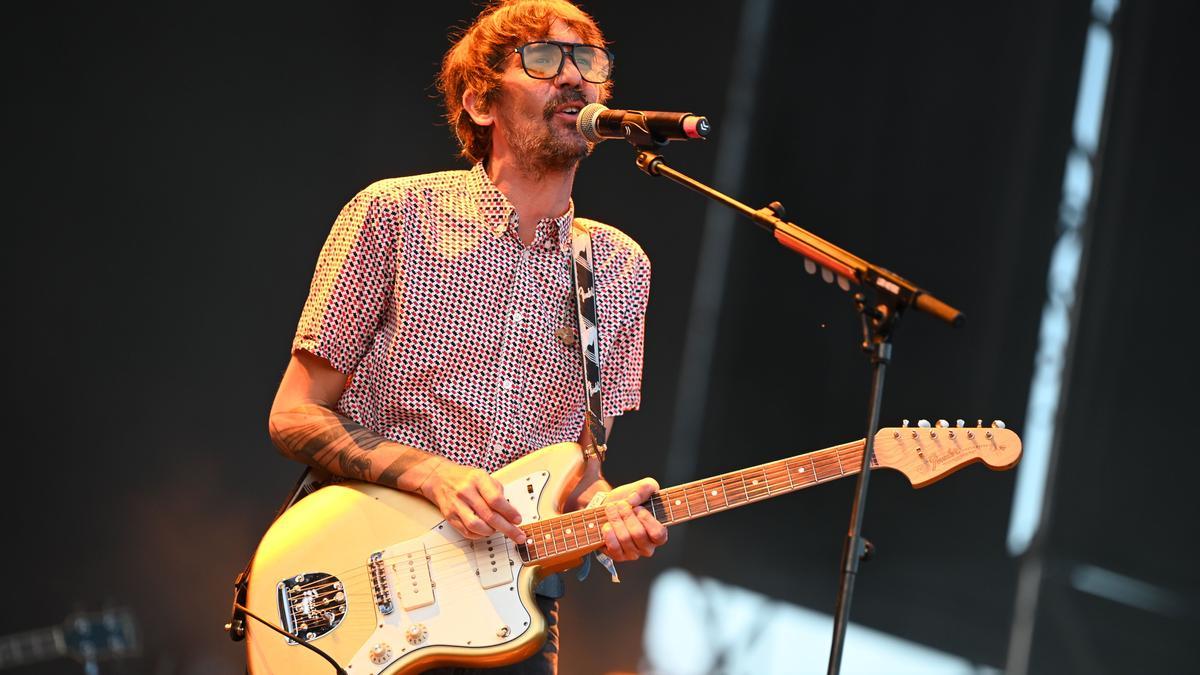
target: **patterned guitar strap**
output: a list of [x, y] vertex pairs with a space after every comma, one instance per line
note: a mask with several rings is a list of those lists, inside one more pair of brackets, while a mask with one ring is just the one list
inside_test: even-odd
[[606, 433], [603, 425], [598, 338], [598, 327], [596, 315], [594, 282], [592, 272], [592, 250], [590, 232], [579, 219], [573, 219], [571, 227], [571, 242], [572, 256], [570, 265], [575, 289], [575, 305], [578, 325], [579, 343], [581, 348], [586, 402], [585, 425], [590, 432], [591, 444], [583, 449], [585, 458], [597, 457], [603, 462], [606, 451]]
[[[572, 221], [571, 238], [572, 257], [570, 266], [575, 290], [575, 304], [582, 359], [586, 402], [585, 423], [590, 432], [591, 444], [581, 449], [585, 458], [597, 457], [603, 463], [606, 453], [606, 435], [602, 414], [603, 410], [594, 282], [592, 267], [593, 260], [590, 231], [578, 218]], [[594, 556], [609, 573], [614, 583], [619, 583], [619, 577], [612, 559], [602, 551], [595, 551]], [[590, 558], [585, 556], [583, 564], [577, 574], [577, 578], [582, 581], [587, 575], [590, 568]], [[586, 508], [597, 506], [605, 500], [604, 493], [597, 493]]]

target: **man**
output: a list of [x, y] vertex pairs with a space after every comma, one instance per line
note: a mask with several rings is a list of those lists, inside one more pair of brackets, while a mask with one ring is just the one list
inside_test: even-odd
[[[520, 516], [488, 473], [539, 447], [570, 440], [592, 442], [583, 422], [585, 402], [579, 348], [570, 329], [574, 318], [569, 262], [573, 205], [570, 198], [576, 167], [590, 148], [575, 129], [575, 115], [584, 104], [607, 98], [612, 58], [593, 19], [565, 0], [513, 0], [489, 6], [446, 54], [439, 80], [450, 122], [473, 169], [382, 181], [361, 192], [342, 210], [321, 253], [287, 367], [270, 415], [270, 435], [284, 455], [334, 474], [422, 494], [439, 508], [449, 523], [466, 537], [481, 538], [498, 531], [521, 544]], [[583, 220], [592, 238], [606, 430], [615, 416], [639, 406], [644, 317], [649, 285], [649, 261], [635, 242], [609, 226]], [[640, 505], [658, 486], [651, 478], [614, 488], [606, 482], [594, 457], [566, 506], [576, 510], [606, 492], [605, 552], [620, 562], [650, 555], [667, 539], [666, 529]], [[538, 597], [552, 630], [543, 652], [511, 669], [515, 672], [555, 672], [557, 660], [556, 600]], [[538, 593], [560, 595], [545, 583]]]

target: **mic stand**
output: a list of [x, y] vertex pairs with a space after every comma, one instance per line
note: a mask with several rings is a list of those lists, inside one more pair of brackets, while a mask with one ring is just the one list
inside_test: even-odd
[[862, 349], [869, 354], [873, 372], [863, 459], [857, 482], [850, 523], [842, 558], [841, 576], [828, 669], [828, 675], [836, 675], [840, 670], [852, 594], [860, 560], [869, 559], [874, 548], [861, 534], [874, 447], [874, 437], [878, 429], [886, 367], [892, 356], [891, 336], [903, 311], [909, 307], [928, 313], [953, 326], [960, 325], [964, 319], [962, 313], [894, 273], [866, 261], [785, 220], [785, 210], [779, 201], [757, 210], [666, 165], [659, 152], [666, 142], [643, 129], [627, 123], [625, 130], [627, 138], [637, 150], [636, 165], [647, 175], [664, 177], [734, 209], [772, 234], [780, 244], [804, 256], [806, 270], [814, 275], [819, 267], [825, 282], [832, 283], [836, 277], [837, 285], [848, 292], [853, 285], [861, 288], [852, 296], [862, 322], [863, 336]]

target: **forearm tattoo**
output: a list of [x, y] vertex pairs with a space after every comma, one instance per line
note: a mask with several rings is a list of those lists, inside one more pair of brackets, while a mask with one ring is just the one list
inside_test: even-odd
[[[411, 475], [416, 468], [432, 458], [431, 454], [395, 443], [324, 406], [313, 404], [305, 404], [290, 410], [273, 414], [270, 421], [272, 439], [286, 454], [297, 460], [347, 478], [373, 482], [402, 489], [415, 490], [421, 482], [419, 477]], [[384, 451], [378, 449], [386, 444]]]

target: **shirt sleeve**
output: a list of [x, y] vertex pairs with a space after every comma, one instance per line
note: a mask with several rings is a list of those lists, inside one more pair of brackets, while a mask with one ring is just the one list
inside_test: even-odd
[[637, 255], [631, 262], [632, 269], [625, 280], [627, 285], [625, 312], [613, 335], [607, 358], [602, 364], [601, 377], [603, 404], [602, 416], [608, 417], [639, 409], [640, 405], [643, 362], [645, 318], [649, 297], [651, 267], [648, 257], [638, 248]]
[[396, 204], [373, 186], [355, 196], [340, 212], [320, 253], [307, 298], [293, 343], [293, 350], [304, 350], [329, 361], [334, 368], [345, 374], [353, 373], [369, 349], [394, 289], [396, 274], [396, 258], [399, 242]]

